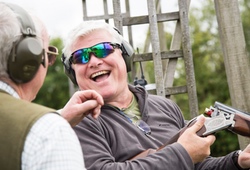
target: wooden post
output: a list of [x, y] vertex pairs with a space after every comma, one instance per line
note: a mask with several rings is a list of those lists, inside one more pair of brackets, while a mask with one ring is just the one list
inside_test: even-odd
[[[246, 44], [244, 36], [240, 13], [239, 8], [238, 0], [214, 0], [216, 13], [219, 29], [220, 39], [222, 47], [225, 66], [230, 95], [231, 96], [232, 106], [238, 109], [248, 112], [250, 111], [250, 63], [246, 48]], [[245, 138], [241, 136], [238, 136], [240, 147], [243, 150], [250, 142], [249, 138]]]
[[155, 76], [156, 88], [156, 94], [161, 96], [165, 97], [165, 88], [163, 78], [162, 65], [161, 56], [160, 45], [158, 29], [157, 24], [157, 17], [156, 12], [155, 1], [153, 0], [149, 0], [147, 1], [148, 5], [149, 18], [150, 28], [150, 34], [151, 40], [152, 50], [154, 65]]
[[182, 32], [182, 45], [184, 57], [185, 67], [187, 84], [187, 88], [189, 100], [189, 107], [191, 118], [195, 117], [199, 115], [198, 108], [198, 102], [196, 89], [196, 85], [194, 69], [193, 58], [191, 46], [190, 36], [189, 29], [188, 10], [188, 6], [190, 2], [188, 2], [185, 0], [179, 0], [179, 6], [180, 20], [180, 24]]

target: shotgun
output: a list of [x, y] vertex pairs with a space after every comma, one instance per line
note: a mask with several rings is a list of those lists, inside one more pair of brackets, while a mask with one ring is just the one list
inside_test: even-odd
[[[247, 137], [250, 137], [250, 114], [223, 104], [216, 101], [213, 108], [211, 105], [210, 108], [206, 108], [204, 114], [206, 119], [204, 124], [203, 126], [197, 133], [198, 136], [204, 137], [222, 130], [228, 130], [236, 134]], [[197, 116], [196, 118], [191, 119], [184, 128], [183, 128], [166, 143], [160, 147], [156, 149], [151, 149], [153, 148], [148, 149], [133, 157], [129, 160], [132, 160], [140, 158], [144, 158], [148, 155], [156, 152], [160, 150], [166, 146], [173, 143], [177, 141], [179, 137], [187, 128], [192, 126], [197, 120]]]

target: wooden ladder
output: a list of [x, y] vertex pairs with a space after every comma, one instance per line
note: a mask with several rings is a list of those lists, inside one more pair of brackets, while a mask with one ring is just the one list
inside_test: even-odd
[[[178, 4], [179, 10], [175, 12], [163, 13], [160, 12], [160, 0], [147, 0], [148, 15], [132, 17], [130, 15], [130, 0], [125, 0], [126, 12], [122, 13], [120, 0], [112, 0], [113, 8], [113, 14], [109, 14], [108, 4], [107, 0], [103, 0], [103, 8], [104, 14], [96, 16], [88, 16], [88, 10], [96, 10], [86, 6], [88, 0], [82, 0], [83, 8], [83, 20], [104, 20], [108, 23], [111, 19], [114, 23], [114, 26], [118, 28], [123, 35], [123, 28], [127, 27], [129, 43], [133, 46], [132, 30], [132, 26], [143, 24], [148, 24], [149, 26], [151, 49], [152, 47], [152, 52], [147, 52], [146, 49], [143, 53], [137, 54], [135, 53], [133, 57], [133, 65], [137, 62], [153, 61], [154, 65], [155, 85], [155, 89], [147, 91], [165, 97], [169, 97], [172, 95], [187, 93], [188, 95], [190, 117], [192, 118], [199, 115], [194, 69], [192, 51], [190, 41], [188, 11], [190, 3], [190, 0], [178, 0]], [[163, 32], [160, 23], [168, 22], [171, 21], [176, 21], [175, 29], [169, 50], [166, 50], [166, 45], [161, 40], [159, 36]], [[186, 85], [173, 87], [173, 85], [177, 62], [181, 57], [184, 61], [186, 76]], [[132, 67], [131, 77], [134, 78], [137, 70]], [[148, 45], [149, 41], [144, 43]]]

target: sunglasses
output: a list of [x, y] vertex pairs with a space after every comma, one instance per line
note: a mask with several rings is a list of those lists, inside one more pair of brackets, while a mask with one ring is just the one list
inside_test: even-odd
[[145, 135], [150, 138], [154, 140], [157, 140], [155, 138], [151, 136], [151, 130], [149, 126], [146, 122], [142, 120], [138, 120], [135, 124], [142, 132], [144, 132]]
[[108, 56], [110, 54], [114, 52], [115, 48], [120, 48], [120, 45], [116, 43], [107, 42], [104, 42], [100, 43], [88, 48], [84, 48], [77, 50], [71, 54], [70, 61], [72, 63], [76, 64], [76, 63], [80, 64], [84, 64], [88, 63], [90, 59], [90, 55], [93, 54], [98, 58], [104, 58]]
[[48, 58], [48, 62], [49, 66], [52, 66], [55, 62], [56, 58], [58, 54], [58, 49], [54, 46], [49, 46], [48, 49], [47, 54]]

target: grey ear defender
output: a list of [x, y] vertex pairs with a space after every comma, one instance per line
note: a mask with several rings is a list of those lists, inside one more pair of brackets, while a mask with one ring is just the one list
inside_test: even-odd
[[133, 50], [132, 46], [126, 41], [124, 39], [121, 45], [122, 54], [123, 58], [125, 61], [126, 66], [127, 70], [127, 72], [130, 72], [131, 70], [131, 66], [132, 56], [134, 52], [134, 48]]
[[[132, 46], [127, 41], [123, 39], [121, 45], [122, 55], [125, 61], [126, 67], [127, 68], [127, 72], [130, 72], [131, 70], [131, 66], [132, 62], [131, 62], [133, 54], [134, 54], [134, 50]], [[120, 31], [115, 27], [113, 27], [114, 29], [115, 30], [121, 35]]]
[[8, 64], [8, 72], [12, 80], [17, 83], [24, 83], [28, 82], [33, 79], [33, 78], [37, 72], [40, 65], [43, 62], [44, 50], [41, 43], [37, 38], [36, 35], [35, 26], [31, 18], [27, 12], [24, 9], [17, 5], [8, 3], [4, 3], [14, 12], [15, 12], [20, 23], [22, 36], [20, 41], [16, 43], [13, 44], [13, 47], [9, 57]]
[[64, 68], [64, 71], [65, 73], [75, 85], [77, 85], [76, 76], [75, 78], [75, 73], [74, 69], [72, 69], [71, 65], [72, 63], [70, 61], [66, 62], [66, 57], [63, 53], [61, 59], [61, 60], [63, 64]]

